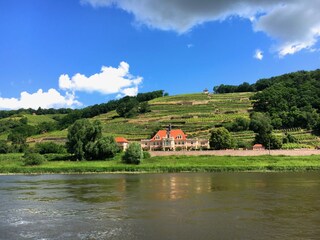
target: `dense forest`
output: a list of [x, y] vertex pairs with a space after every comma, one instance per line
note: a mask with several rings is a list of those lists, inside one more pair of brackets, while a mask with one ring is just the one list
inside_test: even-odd
[[214, 93], [246, 92], [247, 91], [256, 92], [251, 99], [253, 100], [253, 111], [267, 113], [268, 117], [270, 117], [272, 126], [277, 129], [299, 127], [319, 131], [320, 95], [320, 70], [313, 71], [300, 71], [266, 79], [261, 79], [253, 84], [244, 83], [238, 86], [226, 85], [214, 86]]

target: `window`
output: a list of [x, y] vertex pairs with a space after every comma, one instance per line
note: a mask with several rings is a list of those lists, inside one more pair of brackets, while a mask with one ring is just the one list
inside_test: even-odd
[[179, 135], [178, 134], [177, 139], [182, 139], [182, 137], [183, 136]]
[[155, 138], [156, 139], [160, 139], [160, 138], [157, 134]]

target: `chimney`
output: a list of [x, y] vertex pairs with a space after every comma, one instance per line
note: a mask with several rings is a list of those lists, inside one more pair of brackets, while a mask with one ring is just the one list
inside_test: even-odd
[[167, 138], [170, 138], [170, 134], [172, 127], [170, 123], [167, 129]]

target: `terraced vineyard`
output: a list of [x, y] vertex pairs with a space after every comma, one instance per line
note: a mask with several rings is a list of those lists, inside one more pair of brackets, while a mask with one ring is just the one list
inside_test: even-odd
[[252, 107], [249, 98], [253, 93], [242, 93], [222, 94], [208, 95], [201, 93], [195, 94], [186, 94], [174, 96], [161, 97], [150, 101], [151, 112], [139, 116], [131, 119], [118, 118], [115, 111], [95, 117], [104, 123], [104, 134], [119, 135], [123, 136], [131, 140], [139, 140], [145, 138], [149, 138], [156, 130], [166, 128], [170, 123], [175, 128], [180, 128], [184, 131], [191, 137], [208, 137], [209, 133], [213, 126], [221, 125], [222, 123], [229, 122], [238, 117], [249, 117], [249, 111]]

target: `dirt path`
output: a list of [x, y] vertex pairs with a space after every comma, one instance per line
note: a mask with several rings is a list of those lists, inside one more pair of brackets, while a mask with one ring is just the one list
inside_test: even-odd
[[168, 152], [160, 151], [152, 151], [150, 152], [151, 156], [164, 156], [181, 155], [194, 156], [207, 155], [224, 156], [228, 155], [233, 156], [250, 156], [273, 155], [298, 156], [320, 155], [320, 150], [298, 149], [294, 150], [269, 150], [256, 150], [224, 150], [202, 151], [166, 151]]

